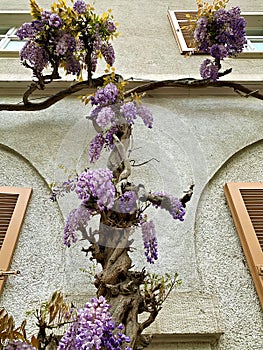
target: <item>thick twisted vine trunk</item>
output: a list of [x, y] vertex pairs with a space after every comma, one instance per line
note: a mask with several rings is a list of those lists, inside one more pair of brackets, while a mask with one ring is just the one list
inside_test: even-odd
[[[131, 271], [132, 265], [132, 261], [128, 254], [132, 242], [130, 239], [132, 228], [115, 228], [101, 223], [98, 243], [92, 245], [92, 249], [93, 257], [102, 265], [102, 271], [96, 277], [95, 285], [97, 288], [97, 296], [104, 295], [111, 306], [112, 315], [115, 322], [123, 324], [125, 328], [125, 334], [129, 335], [131, 341], [130, 346], [134, 349], [141, 348], [148, 344], [146, 338], [141, 336], [141, 333], [144, 328], [144, 324], [140, 324], [137, 316], [145, 310], [144, 296], [141, 293], [141, 285], [144, 283], [145, 275], [144, 271]], [[152, 313], [149, 319], [153, 320], [149, 324], [153, 322], [158, 313]]]
[[[146, 276], [144, 271], [132, 271], [132, 261], [128, 253], [131, 249], [133, 228], [132, 227], [138, 220], [136, 211], [133, 213], [122, 213], [115, 207], [110, 210], [104, 211], [101, 215], [100, 226], [98, 232], [98, 239], [92, 243], [90, 249], [92, 256], [101, 266], [102, 270], [96, 277], [95, 285], [97, 289], [97, 296], [105, 296], [111, 307], [111, 311], [115, 322], [123, 324], [125, 328], [124, 333], [128, 335], [131, 340], [130, 347], [133, 349], [143, 348], [147, 344], [146, 337], [140, 336], [147, 323], [140, 324], [138, 320], [138, 315], [144, 311], [146, 311], [144, 298], [141, 292], [141, 287], [144, 282]], [[126, 186], [132, 185], [128, 182], [128, 178], [131, 172], [129, 161], [126, 156], [130, 141], [131, 131], [131, 127], [126, 124], [119, 127], [119, 131], [115, 137], [115, 146], [109, 157], [108, 166], [114, 173], [114, 177], [117, 181], [116, 187], [119, 194], [123, 193]], [[153, 322], [158, 312], [151, 311], [148, 321], [148, 325]]]
[[137, 340], [141, 332], [141, 326], [138, 321], [138, 316], [143, 310], [144, 301], [139, 288], [144, 281], [145, 276], [144, 271], [140, 272], [135, 272], [130, 270], [132, 266], [132, 261], [128, 254], [130, 247], [130, 240], [131, 228], [116, 228], [105, 225], [101, 222], [100, 229], [100, 234], [99, 243], [97, 246], [98, 250], [93, 255], [102, 266], [102, 271], [97, 275], [95, 284], [97, 288], [97, 292], [98, 296], [102, 295], [106, 297], [111, 307], [113, 318], [116, 323], [122, 323], [125, 328], [125, 332], [131, 339], [130, 345], [133, 349], [137, 349], [138, 344]]

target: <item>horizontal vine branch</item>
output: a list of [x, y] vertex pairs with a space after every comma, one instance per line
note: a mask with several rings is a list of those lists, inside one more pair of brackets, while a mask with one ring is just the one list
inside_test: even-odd
[[196, 88], [217, 87], [225, 87], [232, 88], [236, 92], [240, 94], [245, 97], [253, 96], [258, 99], [263, 100], [263, 95], [258, 90], [254, 91], [241, 84], [230, 81], [219, 81], [213, 82], [209, 80], [188, 78], [184, 79], [173, 80], [155, 81], [151, 81], [147, 83], [140, 86], [134, 88], [125, 92], [125, 98], [135, 93], [142, 93], [148, 91], [166, 87], [175, 88]]
[[[263, 101], [263, 94], [256, 90], [252, 90], [242, 84], [230, 81], [219, 81], [213, 82], [208, 79], [200, 79], [186, 78], [186, 79], [155, 81], [150, 81], [146, 83], [128, 90], [124, 93], [124, 97], [128, 97], [135, 93], [139, 94], [148, 91], [155, 90], [159, 88], [194, 88], [219, 87], [225, 87], [233, 89], [237, 93], [244, 97], [248, 97], [250, 96]], [[48, 108], [64, 98], [82, 90], [89, 88], [89, 84], [88, 81], [83, 81], [74, 84], [67, 88], [62, 90], [43, 101], [37, 103], [29, 101], [29, 98], [32, 93], [38, 89], [37, 84], [33, 83], [24, 94], [23, 103], [19, 104], [0, 104], [0, 111], [32, 111], [43, 110]], [[102, 85], [104, 76], [92, 80], [92, 89]]]

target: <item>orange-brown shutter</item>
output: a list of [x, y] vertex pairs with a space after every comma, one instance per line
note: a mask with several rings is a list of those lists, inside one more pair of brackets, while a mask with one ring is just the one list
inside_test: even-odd
[[263, 309], [263, 182], [249, 183], [237, 182], [239, 183], [229, 183], [225, 184], [224, 189], [225, 193], [237, 230], [252, 276], [261, 304]]
[[191, 52], [196, 52], [195, 42], [194, 40], [193, 33], [190, 29], [189, 22], [188, 18], [186, 16], [187, 14], [191, 16], [191, 18], [195, 18], [197, 11], [175, 11], [169, 10], [168, 13], [168, 17], [173, 30], [174, 35], [178, 45], [181, 54], [185, 54]]
[[[31, 193], [31, 188], [0, 187], [0, 271], [8, 271], [15, 248], [18, 237], [23, 221], [28, 203]], [[5, 279], [4, 277], [0, 277], [0, 294], [3, 287]]]

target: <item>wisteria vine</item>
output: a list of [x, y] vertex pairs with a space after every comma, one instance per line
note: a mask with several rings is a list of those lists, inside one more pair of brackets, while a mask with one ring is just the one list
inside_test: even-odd
[[[79, 199], [82, 201], [80, 207], [72, 210], [68, 216], [64, 231], [64, 243], [69, 247], [77, 241], [76, 230], [83, 231], [92, 217], [99, 214], [107, 216], [109, 210], [115, 211], [119, 214], [113, 224], [117, 227], [123, 227], [123, 222], [121, 214], [125, 215], [130, 214], [124, 220], [128, 226], [141, 227], [146, 258], [149, 263], [153, 263], [158, 258], [157, 249], [157, 240], [153, 220], [147, 221], [146, 216], [142, 217], [144, 212], [148, 205], [152, 204], [157, 208], [166, 209], [172, 216], [174, 220], [184, 221], [185, 210], [179, 199], [169, 194], [162, 192], [154, 192], [141, 202], [138, 195], [139, 187], [133, 184], [134, 189], [130, 190], [131, 183], [127, 188], [122, 188], [120, 193], [116, 186], [118, 179], [114, 178], [114, 169], [89, 169], [80, 174], [73, 184], [72, 179], [64, 182], [64, 186], [67, 192], [70, 190], [75, 191]], [[151, 110], [146, 106], [142, 104], [140, 96], [136, 96], [127, 102], [123, 97], [123, 89], [124, 85], [115, 82], [114, 70], [109, 77], [105, 78], [105, 82], [103, 87], [99, 87], [93, 95], [83, 96], [83, 103], [91, 102], [93, 108], [89, 116], [98, 132], [91, 142], [89, 150], [90, 163], [94, 163], [100, 157], [103, 147], [113, 152], [117, 140], [121, 139], [123, 132], [123, 128], [131, 128], [139, 116], [146, 127], [153, 128], [153, 116]], [[63, 184], [58, 187], [53, 187], [52, 201], [63, 194]], [[121, 223], [117, 221], [121, 218]], [[126, 157], [123, 153], [122, 157]]]

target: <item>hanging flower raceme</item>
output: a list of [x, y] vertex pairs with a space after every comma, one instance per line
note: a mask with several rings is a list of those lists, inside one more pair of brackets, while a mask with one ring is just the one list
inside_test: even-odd
[[78, 13], [79, 14], [81, 14], [85, 12], [87, 8], [87, 6], [85, 2], [86, 1], [81, 0], [77, 0], [74, 4], [73, 7], [74, 11]]
[[81, 207], [72, 210], [68, 216], [66, 222], [64, 230], [64, 244], [68, 247], [70, 247], [73, 242], [74, 244], [77, 240], [76, 231], [86, 227], [87, 226], [92, 214], [92, 211], [84, 206], [84, 205], [79, 206]]
[[99, 89], [95, 92], [94, 96], [90, 96], [90, 99], [92, 106], [97, 105], [100, 107], [106, 106], [115, 103], [117, 100], [119, 95], [119, 91], [117, 87], [114, 83], [111, 82], [106, 85], [106, 86], [102, 88], [97, 88]]
[[119, 202], [120, 213], [133, 213], [136, 209], [136, 202], [138, 198], [137, 193], [134, 191], [127, 191], [120, 197]]
[[[216, 81], [219, 76], [218, 71], [220, 68], [220, 61], [228, 57], [232, 57], [241, 53], [246, 43], [245, 28], [246, 24], [245, 20], [241, 15], [241, 11], [239, 7], [234, 7], [228, 10], [227, 11], [224, 7], [227, 1], [223, 2], [214, 1], [213, 7], [207, 3], [203, 4], [201, 9], [198, 10], [199, 16], [196, 22], [194, 33], [194, 38], [197, 44], [197, 49], [201, 52], [211, 55], [214, 61], [206, 59], [200, 69], [200, 74], [202, 78]], [[220, 8], [220, 4], [222, 4], [224, 8]]]
[[64, 181], [63, 183], [54, 185], [52, 188], [52, 194], [50, 198], [54, 203], [58, 198], [62, 197], [67, 193], [69, 193], [75, 190], [76, 186], [77, 179], [77, 175], [73, 176], [75, 177], [69, 177], [68, 180]]
[[173, 219], [181, 221], [184, 221], [185, 209], [182, 204], [180, 200], [172, 195], [165, 192], [153, 192], [153, 195], [159, 196], [161, 199], [160, 205], [155, 204], [154, 206], [157, 208], [159, 207], [166, 210], [172, 215]]
[[141, 223], [142, 237], [144, 245], [145, 253], [147, 260], [150, 264], [153, 264], [155, 259], [156, 261], [158, 258], [157, 239], [156, 235], [155, 226], [152, 220], [148, 221], [146, 221], [143, 219]]
[[[64, 230], [64, 244], [69, 247], [78, 240], [76, 233], [79, 230], [85, 229], [93, 215], [99, 214], [98, 212], [110, 209], [113, 207], [115, 200], [115, 188], [113, 182], [113, 173], [108, 169], [102, 169], [90, 170], [90, 169], [80, 174], [77, 180], [70, 180], [65, 182], [60, 186], [54, 189], [51, 198], [54, 201], [60, 193], [69, 192], [73, 190], [77, 193], [78, 197], [82, 202], [79, 208], [72, 209], [67, 218]], [[65, 185], [70, 187], [65, 190]]]
[[106, 302], [105, 297], [99, 296], [101, 297], [91, 299], [91, 302], [87, 303], [84, 308], [79, 309], [75, 318], [75, 319], [61, 339], [57, 350], [99, 350], [99, 349], [120, 350], [125, 346], [125, 350], [131, 350], [131, 348], [124, 345], [130, 343], [130, 338], [121, 332], [124, 326], [115, 324], [109, 311], [110, 307]]
[[84, 0], [78, 0], [74, 2], [72, 7], [66, 5], [66, 1], [53, 4], [50, 10], [44, 10], [38, 6], [35, 0], [31, 0], [31, 12], [34, 18], [32, 22], [23, 24], [17, 32], [17, 36], [22, 40], [27, 40], [27, 42], [21, 51], [20, 56], [21, 62], [26, 66], [31, 68], [35, 73], [40, 74], [49, 65], [56, 70], [60, 67], [64, 68], [68, 74], [79, 74], [83, 68], [89, 66], [93, 72], [96, 71], [97, 59], [103, 56], [107, 64], [112, 65], [115, 59], [115, 53], [110, 41], [117, 36], [117, 28], [109, 11], [100, 16], [95, 14], [93, 9]]

